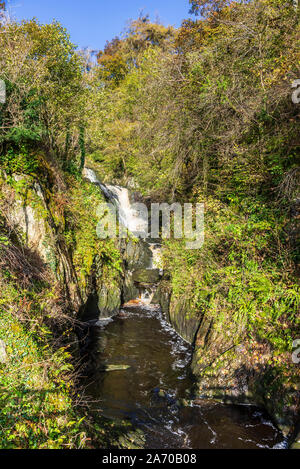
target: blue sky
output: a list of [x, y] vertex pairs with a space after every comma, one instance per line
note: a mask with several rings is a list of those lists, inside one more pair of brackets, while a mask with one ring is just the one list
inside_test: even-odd
[[45, 23], [50, 22], [55, 19], [62, 23], [68, 30], [71, 36], [71, 41], [81, 47], [87, 46], [96, 49], [102, 49], [107, 39], [111, 39], [123, 31], [128, 19], [137, 17], [142, 9], [145, 13], [149, 13], [152, 20], [158, 16], [162, 23], [179, 26], [182, 19], [189, 17], [188, 13], [189, 9], [189, 4], [188, 0], [8, 0], [9, 8], [13, 17], [17, 19], [29, 19], [36, 17], [40, 22]]

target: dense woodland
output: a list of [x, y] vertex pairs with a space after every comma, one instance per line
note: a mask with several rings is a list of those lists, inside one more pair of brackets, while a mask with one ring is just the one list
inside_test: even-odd
[[[179, 29], [152, 22], [142, 14], [117, 37], [110, 40], [102, 51], [79, 50], [72, 43], [66, 30], [58, 23], [42, 25], [36, 20], [20, 22], [9, 21], [2, 6], [0, 33], [0, 78], [6, 82], [7, 102], [0, 105], [0, 162], [1, 168], [0, 213], [0, 338], [6, 339], [9, 326], [11, 345], [19, 343], [15, 360], [5, 367], [0, 366], [0, 447], [90, 447], [95, 424], [78, 418], [73, 393], [73, 374], [70, 353], [57, 337], [57, 330], [69, 328], [63, 305], [65, 299], [56, 283], [47, 271], [24, 274], [24, 265], [19, 265], [22, 241], [8, 228], [8, 196], [32, 197], [31, 188], [37, 180], [48, 189], [47, 196], [58, 238], [63, 240], [72, 255], [76, 277], [83, 286], [93, 266], [94, 256], [100, 252], [112, 277], [120, 271], [119, 253], [113, 242], [100, 242], [95, 235], [96, 209], [100, 195], [82, 179], [82, 170], [87, 163], [98, 171], [103, 181], [136, 188], [146, 200], [158, 202], [205, 202], [205, 243], [202, 250], [186, 251], [182, 240], [164, 241], [164, 270], [176, 301], [189, 300], [191, 315], [208, 314], [217, 334], [231, 334], [237, 344], [243, 339], [254, 369], [257, 364], [254, 353], [262, 346], [272, 378], [269, 395], [281, 394], [286, 386], [298, 388], [300, 368], [291, 364], [292, 343], [300, 336], [299, 309], [299, 181], [299, 105], [292, 101], [292, 83], [299, 78], [299, 8], [290, 0], [255, 0], [244, 2], [225, 0], [189, 0], [193, 19], [184, 20]], [[40, 395], [34, 404], [28, 395], [24, 412], [24, 395], [28, 382]], [[25, 361], [40, 364], [30, 373], [17, 366], [24, 361], [24, 345], [29, 351]], [[50, 387], [54, 393], [46, 395], [42, 389]], [[299, 395], [293, 406], [299, 406]]]

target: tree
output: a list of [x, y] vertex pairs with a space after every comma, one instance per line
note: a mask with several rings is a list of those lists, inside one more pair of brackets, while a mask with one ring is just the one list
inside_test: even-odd
[[[236, 3], [207, 18], [184, 22], [175, 43], [166, 48], [164, 41], [160, 44], [142, 46], [136, 57], [137, 63], [129, 67], [125, 77], [113, 89], [109, 89], [106, 97], [101, 103], [102, 125], [97, 124], [102, 130], [98, 154], [103, 166], [112, 169], [112, 177], [133, 177], [144, 188], [153, 191], [154, 197], [183, 197], [196, 190], [209, 194], [213, 191], [249, 193], [266, 190], [268, 185], [279, 186], [282, 176], [294, 165], [296, 148], [295, 131], [297, 110], [291, 101], [290, 83], [297, 78], [297, 40], [292, 41], [291, 36], [296, 37], [298, 25], [292, 6], [282, 9], [282, 0], [263, 0], [244, 4]], [[282, 157], [285, 151], [290, 158]], [[134, 58], [132, 43], [130, 51]], [[119, 41], [115, 47], [120, 50]]]
[[[0, 62], [1, 78], [5, 80], [7, 89], [7, 101], [0, 111], [0, 122], [1, 130], [0, 139], [3, 154], [11, 148], [16, 150], [20, 145], [35, 149], [39, 148], [61, 160], [72, 158], [79, 147], [79, 129], [84, 119], [84, 105], [83, 101], [85, 90], [83, 79], [83, 63], [70, 40], [66, 30], [58, 23], [41, 25], [33, 19], [20, 24], [12, 22], [5, 25], [0, 36], [0, 47], [1, 51]], [[67, 146], [69, 155], [64, 154]], [[67, 138], [70, 144], [64, 145]]]
[[219, 12], [224, 8], [229, 5], [233, 3], [241, 3], [244, 1], [242, 0], [235, 0], [237, 1], [229, 0], [188, 0], [191, 5], [190, 13], [204, 17], [210, 16], [212, 13]]
[[101, 78], [116, 85], [120, 83], [131, 69], [139, 66], [139, 61], [144, 51], [150, 47], [158, 47], [164, 50], [168, 49], [174, 41], [175, 33], [173, 27], [166, 27], [158, 23], [151, 23], [148, 16], [143, 16], [131, 22], [128, 29], [125, 34], [123, 39], [117, 37], [106, 43], [104, 50], [98, 53], [98, 61]]
[[124, 42], [117, 37], [107, 42], [103, 51], [99, 51], [97, 57], [98, 63], [100, 67], [101, 77], [106, 81], [111, 81], [117, 84], [124, 78], [128, 70], [124, 48]]

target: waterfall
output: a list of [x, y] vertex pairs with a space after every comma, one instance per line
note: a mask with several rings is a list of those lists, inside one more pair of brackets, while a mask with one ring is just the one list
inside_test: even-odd
[[[152, 252], [152, 256], [149, 264], [146, 270], [156, 270], [160, 269], [160, 273], [163, 274], [161, 267], [161, 247], [158, 243], [151, 242], [148, 236], [148, 215], [139, 210], [137, 206], [133, 205], [130, 200], [130, 194], [127, 188], [122, 187], [115, 185], [106, 185], [102, 183], [99, 180], [95, 172], [89, 168], [84, 168], [83, 176], [88, 180], [99, 187], [107, 200], [115, 206], [118, 212], [120, 224], [136, 237], [144, 239]], [[150, 305], [154, 296], [156, 288], [153, 286], [140, 285], [140, 299], [142, 303]]]
[[137, 235], [144, 234], [144, 239], [147, 238], [148, 230], [148, 217], [144, 217], [140, 212], [133, 207], [130, 201], [128, 189], [122, 187], [116, 186], [107, 186], [107, 188], [114, 196], [114, 200], [116, 203], [119, 213], [119, 217], [120, 221], [124, 227], [128, 229], [132, 234]]
[[138, 236], [143, 235], [142, 237], [146, 240], [148, 232], [148, 218], [134, 207], [132, 205], [130, 201], [129, 192], [127, 188], [119, 187], [121, 186], [105, 185], [100, 182], [95, 172], [88, 168], [84, 168], [84, 176], [91, 182], [99, 186], [104, 195], [110, 202], [114, 204], [118, 211], [120, 221], [123, 226], [130, 231], [133, 235]]
[[90, 181], [91, 183], [100, 185], [101, 184], [97, 177], [95, 172], [91, 169], [85, 167], [83, 171], [83, 173], [84, 177]]

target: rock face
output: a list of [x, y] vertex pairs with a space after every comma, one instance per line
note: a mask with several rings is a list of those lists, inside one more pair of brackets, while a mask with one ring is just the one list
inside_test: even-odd
[[180, 335], [191, 344], [194, 344], [196, 335], [199, 327], [199, 318], [196, 313], [195, 315], [192, 308], [190, 305], [190, 301], [187, 299], [182, 303], [171, 302], [169, 312], [169, 321], [173, 326], [176, 330], [181, 331]]
[[129, 271], [125, 271], [125, 276], [123, 286], [123, 302], [126, 303], [132, 300], [139, 298], [140, 293], [139, 289], [135, 283], [134, 282], [133, 277], [133, 273]]
[[[78, 310], [85, 298], [84, 292], [80, 291], [72, 259], [65, 241], [61, 235], [61, 230], [64, 230], [63, 220], [59, 220], [61, 223], [54, 221], [54, 216], [51, 209], [51, 202], [47, 199], [46, 192], [40, 184], [31, 182], [26, 175], [13, 176], [17, 183], [28, 185], [28, 189], [25, 197], [19, 195], [7, 184], [3, 183], [2, 190], [5, 195], [6, 205], [6, 220], [10, 230], [18, 234], [26, 246], [40, 258], [42, 262], [50, 268], [56, 278], [65, 290], [65, 295], [68, 302], [67, 308], [74, 310]], [[6, 175], [2, 172], [1, 176], [5, 179]]]
[[[46, 263], [49, 255], [49, 247], [46, 241], [46, 226], [44, 221], [33, 207], [25, 203], [20, 199], [15, 199], [12, 205], [10, 213], [10, 222], [18, 231], [22, 231], [25, 236], [26, 245], [32, 250], [38, 252], [43, 260]], [[42, 190], [39, 184], [34, 184], [33, 192], [35, 197], [42, 206], [46, 207], [46, 205]], [[19, 182], [26, 177], [15, 176], [15, 180]]]
[[124, 279], [122, 283], [122, 299], [124, 303], [131, 301], [143, 296], [143, 292], [150, 288], [154, 287], [161, 281], [161, 277], [159, 269], [153, 269], [149, 267], [153, 264], [153, 251], [147, 242], [140, 240], [136, 241], [130, 240], [122, 240], [120, 244], [120, 250], [124, 263]]
[[152, 257], [152, 252], [149, 248], [148, 244], [142, 240], [135, 241], [131, 240], [122, 240], [120, 243], [120, 250], [124, 263], [124, 278], [122, 288], [122, 299], [124, 303], [126, 303], [132, 300], [139, 298], [140, 291], [136, 282], [135, 277], [135, 272], [147, 267], [150, 265]]
[[194, 344], [196, 339], [196, 335], [199, 328], [200, 319], [199, 317], [190, 306], [189, 298], [179, 302], [174, 300], [172, 294], [169, 283], [166, 279], [163, 278], [154, 297], [153, 302], [160, 304], [161, 307], [168, 321], [181, 336], [190, 343]]
[[121, 306], [121, 294], [122, 296], [121, 288], [117, 286], [112, 286], [110, 289], [103, 285], [101, 290], [98, 293], [98, 297], [99, 319], [107, 318], [114, 316], [118, 314]]
[[131, 240], [125, 240], [125, 239], [120, 242], [120, 250], [124, 261], [124, 265], [126, 270], [132, 272], [135, 270], [146, 268], [150, 265], [152, 257], [152, 252], [147, 243], [142, 240], [135, 241]]

